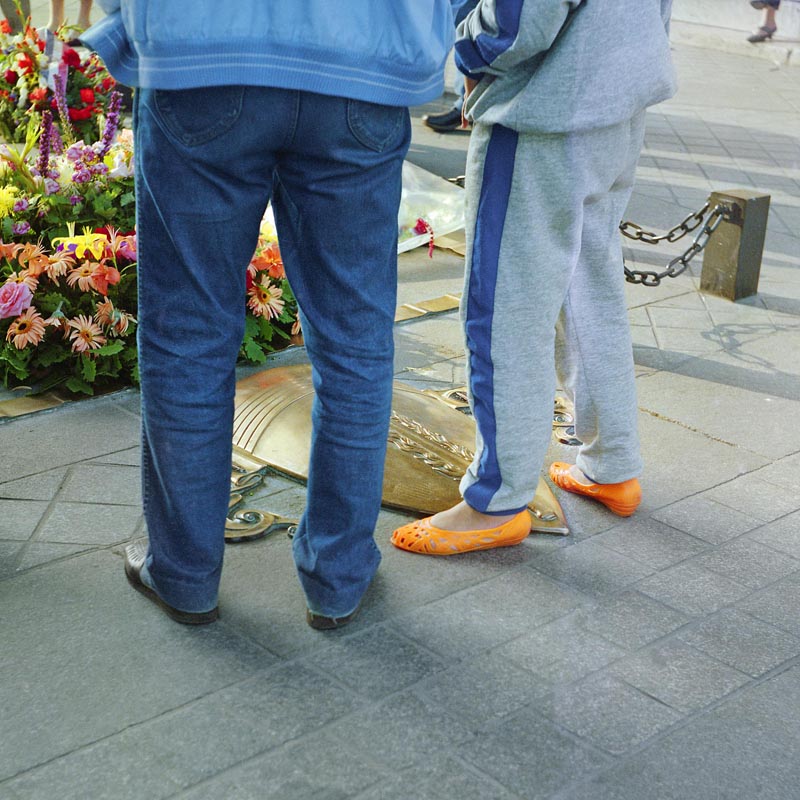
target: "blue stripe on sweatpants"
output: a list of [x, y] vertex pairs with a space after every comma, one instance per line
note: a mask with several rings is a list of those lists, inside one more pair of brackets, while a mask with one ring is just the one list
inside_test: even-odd
[[495, 410], [494, 405], [494, 371], [492, 359], [492, 326], [500, 250], [513, 176], [518, 133], [495, 124], [486, 152], [474, 236], [467, 298], [465, 331], [470, 365], [470, 386], [473, 402], [473, 412], [483, 440], [483, 450], [477, 473], [478, 479], [464, 493], [464, 500], [477, 511], [485, 512], [502, 481], [497, 455]]

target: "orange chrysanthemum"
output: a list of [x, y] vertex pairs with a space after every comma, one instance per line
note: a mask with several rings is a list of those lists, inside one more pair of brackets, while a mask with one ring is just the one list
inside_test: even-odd
[[81, 315], [70, 320], [68, 324], [73, 330], [69, 337], [72, 342], [72, 350], [81, 353], [99, 348], [106, 343], [106, 338], [102, 335], [102, 330], [99, 326], [91, 317]]
[[6, 335], [6, 340], [11, 341], [17, 349], [23, 349], [30, 344], [36, 346], [42, 339], [45, 332], [45, 323], [41, 315], [32, 305], [27, 309], [11, 323]]
[[261, 316], [269, 319], [278, 317], [283, 311], [285, 302], [282, 298], [282, 288], [270, 283], [269, 278], [253, 285], [248, 292], [248, 300], [247, 304], [256, 316]]
[[129, 328], [130, 322], [134, 320], [133, 316], [115, 308], [110, 300], [106, 300], [97, 304], [96, 309], [95, 318], [98, 323], [105, 328], [111, 329], [108, 331], [120, 335], [124, 335]]
[[70, 271], [67, 277], [67, 281], [68, 285], [73, 286], [77, 283], [79, 288], [83, 291], [87, 291], [96, 288], [93, 279], [95, 268], [99, 265], [95, 262], [84, 261], [80, 266]]
[[33, 292], [35, 292], [38, 286], [38, 278], [29, 274], [28, 270], [22, 270], [19, 272], [11, 272], [7, 277], [5, 283], [24, 283]]
[[45, 271], [49, 278], [59, 286], [58, 277], [66, 275], [69, 270], [74, 267], [75, 262], [73, 257], [65, 251], [61, 251], [50, 258]]

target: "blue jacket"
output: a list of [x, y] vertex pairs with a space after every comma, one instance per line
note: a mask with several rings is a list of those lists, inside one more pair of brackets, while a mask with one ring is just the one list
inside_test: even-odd
[[468, 118], [487, 124], [500, 124], [518, 131], [565, 132], [605, 127], [628, 119], [646, 107], [671, 97], [676, 90], [668, 36], [668, 26], [672, 0], [481, 0], [457, 28], [456, 61], [460, 71], [479, 81], [466, 103]]
[[454, 29], [449, 0], [238, 0], [229, 4], [213, 0], [100, 0], [108, 15], [80, 38], [100, 54], [112, 75], [124, 85], [162, 89], [179, 89], [218, 85], [254, 85], [296, 89], [389, 105], [404, 106], [421, 104], [442, 95], [444, 64], [453, 39]]

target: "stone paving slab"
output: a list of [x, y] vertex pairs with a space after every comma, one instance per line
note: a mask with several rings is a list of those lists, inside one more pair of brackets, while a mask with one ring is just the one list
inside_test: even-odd
[[660, 741], [658, 748], [648, 748], [626, 759], [610, 770], [554, 796], [558, 800], [628, 800], [645, 797], [654, 800], [685, 800], [689, 798], [784, 800], [795, 796], [800, 776], [800, 717], [795, 713], [800, 704], [800, 669], [796, 666], [741, 693], [707, 713], [698, 716]]

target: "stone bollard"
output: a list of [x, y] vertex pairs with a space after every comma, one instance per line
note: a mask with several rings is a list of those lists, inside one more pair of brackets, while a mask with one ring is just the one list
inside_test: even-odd
[[721, 203], [732, 210], [730, 216], [723, 220], [711, 236], [704, 250], [700, 289], [705, 292], [727, 298], [734, 301], [757, 293], [770, 201], [770, 196], [745, 189], [734, 189], [724, 192], [714, 192], [709, 196], [710, 209]]

